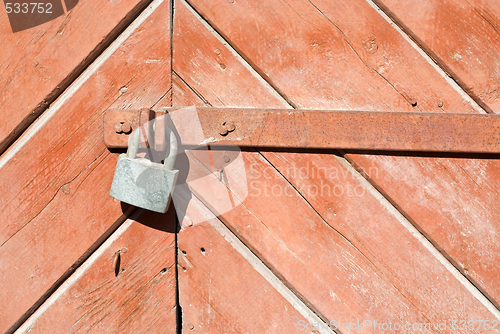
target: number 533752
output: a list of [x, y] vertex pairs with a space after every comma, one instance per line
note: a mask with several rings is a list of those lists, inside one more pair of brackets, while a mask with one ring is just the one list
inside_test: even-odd
[[14, 13], [37, 13], [42, 14], [46, 13], [48, 14], [52, 14], [52, 3], [5, 3], [7, 14]]

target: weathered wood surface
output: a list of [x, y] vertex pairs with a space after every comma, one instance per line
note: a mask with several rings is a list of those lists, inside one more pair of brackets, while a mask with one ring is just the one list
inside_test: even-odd
[[[330, 320], [354, 321], [358, 319], [374, 319], [378, 321], [429, 322], [437, 324], [454, 318], [495, 318], [458, 278], [456, 271], [450, 270], [403, 225], [404, 219], [381, 202], [370, 186], [362, 183], [351, 172], [332, 155], [287, 153], [266, 153], [262, 156], [257, 153], [244, 152], [250, 196], [241, 200], [244, 205], [222, 215], [221, 219], [275, 272], [320, 314]], [[245, 92], [260, 92], [250, 106], [271, 108], [284, 103], [265, 87], [256, 75], [234, 60], [233, 54], [194, 18], [194, 14], [183, 5], [176, 3], [174, 29], [174, 71], [205, 103], [216, 106], [242, 106], [248, 98]], [[188, 96], [188, 88], [174, 81], [174, 106], [177, 94]], [[307, 93], [312, 100], [322, 92], [313, 93], [306, 85], [299, 98], [306, 102]], [[319, 75], [324, 68], [304, 65], [310, 76]], [[217, 196], [217, 187], [207, 184], [205, 196]], [[291, 91], [299, 91], [296, 80], [287, 80]], [[222, 2], [213, 7], [223, 12], [231, 10]], [[264, 15], [250, 15], [251, 9], [246, 8], [247, 15], [264, 20]], [[257, 31], [256, 27], [241, 27], [244, 32]], [[254, 39], [263, 43], [262, 31]], [[284, 63], [285, 52], [275, 61]], [[328, 193], [318, 194], [319, 189], [331, 189]], [[326, 177], [321, 173], [325, 168], [331, 174]], [[289, 89], [284, 79], [280, 87]], [[237, 89], [241, 82], [245, 82], [243, 90]], [[284, 26], [292, 22], [285, 20], [279, 24]], [[290, 67], [282, 67], [281, 72], [287, 72]], [[288, 183], [281, 175], [288, 177], [292, 184]], [[236, 44], [241, 49], [249, 44]], [[435, 70], [428, 68], [431, 78]], [[212, 24], [225, 23], [214, 19]], [[300, 191], [304, 198], [295, 191], [294, 187]], [[240, 31], [234, 28], [225, 32]], [[300, 169], [305, 173], [298, 176]], [[240, 1], [233, 6], [241, 6]]]
[[[214, 226], [223, 224], [217, 219], [206, 220], [214, 216], [205, 205], [194, 194], [185, 213], [189, 217], [180, 222], [184, 228], [178, 235], [179, 302], [182, 312], [182, 329], [184, 334], [193, 331], [200, 333], [226, 332], [231, 333], [247, 332], [252, 333], [301, 333], [310, 322], [300, 315], [296, 309], [265, 280], [235, 248], [234, 244], [229, 243]], [[206, 189], [205, 193], [198, 195], [206, 195], [213, 200], [219, 194], [225, 193], [224, 186], [215, 179], [215, 174], [203, 167], [200, 160], [210, 167], [210, 158], [205, 151], [187, 151], [190, 162], [190, 169], [186, 181], [203, 179], [204, 183], [198, 183], [196, 189]], [[172, 106], [201, 106], [205, 105], [202, 99], [175, 74], [172, 79]], [[187, 27], [185, 19], [191, 19], [181, 10], [176, 12], [176, 27]], [[260, 86], [248, 86], [250, 92]], [[246, 211], [244, 216], [251, 215], [251, 211]], [[196, 21], [186, 21], [196, 25]], [[211, 60], [200, 58], [203, 62]], [[319, 326], [320, 322], [311, 321]], [[311, 333], [319, 333], [315, 329]], [[180, 51], [190, 51], [181, 48]], [[189, 39], [182, 39], [188, 43]]]
[[314, 1], [296, 0], [284, 2], [272, 1], [211, 1], [194, 0], [189, 2], [215, 28], [286, 97], [297, 107], [313, 109], [348, 109], [400, 111], [440, 111], [471, 112], [474, 108], [455, 91], [416, 50], [365, 1]]
[[[238, 333], [242, 332], [255, 333], [300, 333], [299, 326], [309, 323], [255, 270], [213, 226], [213, 224], [223, 224], [219, 221], [212, 222], [206, 221], [208, 208], [193, 195], [186, 211], [188, 218], [181, 222], [185, 228], [178, 233], [179, 302], [182, 310], [182, 329], [184, 334], [193, 331], [200, 333], [213, 333], [217, 332]], [[204, 102], [175, 74], [172, 79], [172, 106], [203, 106]], [[210, 172], [202, 168], [198, 160], [191, 158], [193, 154], [210, 164], [206, 151], [197, 153], [190, 151], [191, 160], [188, 181], [204, 176], [205, 183], [199, 185], [209, 190], [213, 189], [220, 194], [221, 184], [213, 184], [214, 178], [206, 179]], [[185, 19], [193, 18], [178, 9], [176, 15], [175, 28], [187, 28]], [[210, 59], [200, 57], [199, 61], [210, 62]], [[242, 80], [240, 88], [244, 89], [246, 83]], [[188, 44], [196, 39], [191, 40], [183, 38]], [[190, 24], [199, 24], [195, 19]], [[237, 60], [233, 59], [233, 66], [237, 64]], [[184, 66], [192, 62], [183, 62]], [[254, 87], [247, 87], [249, 92]], [[187, 49], [178, 49], [182, 52]]]
[[102, 114], [109, 107], [153, 107], [170, 89], [170, 58], [169, 3], [162, 3], [84, 84], [22, 148], [13, 158], [0, 160], [3, 166], [0, 170], [0, 210], [1, 214], [0, 239], [0, 302], [9, 308], [2, 308], [0, 316], [0, 331], [4, 332], [11, 326], [43, 295], [60, 276], [64, 274], [115, 221], [123, 213], [119, 202], [109, 197], [109, 191], [118, 155], [109, 152], [102, 142]]
[[[16, 333], [125, 333], [159, 333], [172, 334], [177, 333], [176, 299], [175, 246], [175, 230], [176, 225], [175, 214], [172, 210], [164, 215], [143, 213], [136, 221], [130, 220], [126, 221], [81, 268], [76, 271], [69, 279]], [[115, 255], [120, 254], [119, 265], [115, 266]]]
[[[183, 0], [174, 2], [173, 80], [171, 84], [169, 4], [164, 2], [119, 48], [13, 157], [0, 159], [0, 218], [0, 261], [1, 303], [10, 307], [0, 310], [0, 331], [9, 329], [93, 245], [123, 212], [118, 202], [107, 197], [117, 157], [102, 145], [102, 113], [107, 107], [129, 108], [196, 105], [281, 108], [333, 108], [400, 111], [475, 112], [484, 111], [399, 34], [367, 1], [313, 1], [193, 1], [189, 3], [224, 36], [218, 39]], [[485, 330], [451, 330], [451, 320], [495, 319], [491, 304], [412, 229], [405, 216], [493, 301], [499, 301], [498, 194], [499, 170], [495, 160], [372, 156], [360, 154], [345, 154], [350, 163], [331, 154], [242, 151], [249, 192], [247, 197], [232, 196], [238, 207], [220, 216], [221, 221], [313, 311], [327, 321], [355, 322], [360, 321], [437, 324], [447, 321], [447, 332], [479, 333]], [[82, 265], [88, 267], [82, 276], [70, 276], [44, 313], [35, 314], [34, 331], [72, 327], [75, 331], [144, 330], [173, 333], [173, 236], [154, 217], [133, 223], [122, 236]], [[183, 309], [183, 331], [220, 332], [224, 331], [291, 332], [299, 330], [297, 306], [285, 301], [208, 222], [188, 226], [179, 235], [180, 302]], [[487, 55], [479, 82], [482, 89], [470, 88], [479, 104], [496, 107], [494, 57]], [[191, 174], [207, 175], [213, 167], [205, 155], [190, 154]], [[218, 198], [222, 184], [214, 174], [199, 189], [201, 198]], [[496, 28], [496, 6], [474, 3], [479, 12]], [[114, 277], [112, 254], [126, 246], [127, 252], [121, 256], [123, 272]], [[474, 17], [467, 22], [478, 24], [475, 12], [457, 11], [457, 18]], [[375, 186], [406, 216], [400, 214], [371, 187]], [[110, 288], [103, 296], [92, 295], [96, 286]], [[454, 70], [472, 76], [473, 70], [462, 64]], [[227, 49], [223, 37], [236, 49]], [[100, 321], [98, 313], [110, 313]], [[372, 326], [367, 332], [381, 332]]]
[[421, 0], [408, 2], [396, 0], [375, 0], [407, 33], [447, 71], [452, 78], [460, 83], [488, 112], [500, 113], [500, 51], [500, 3], [496, 1], [476, 1], [457, 0], [433, 1]]
[[[190, 2], [230, 44], [294, 106], [305, 108], [330, 108], [407, 111], [416, 110], [443, 112], [478, 112], [483, 111], [455, 85], [451, 84], [365, 1], [344, 3], [340, 2], [315, 1], [316, 8], [308, 2], [300, 0], [281, 2], [230, 2], [226, 1], [208, 2], [194, 0]], [[498, 183], [498, 171], [494, 161], [465, 159], [460, 162], [442, 158], [456, 170], [466, 169], [467, 173], [453, 173], [453, 183], [432, 188], [432, 184], [440, 184], [442, 176], [436, 176], [437, 168], [421, 167], [421, 159], [412, 157], [362, 156], [347, 155], [362, 171], [377, 171], [378, 181], [373, 183], [384, 193], [390, 193], [389, 199], [398, 207], [408, 209], [401, 211], [440, 249], [497, 304], [500, 298], [496, 276], [500, 275], [498, 264], [500, 251], [495, 236], [500, 232], [497, 210], [499, 197], [493, 195]], [[481, 172], [480, 168], [467, 168], [464, 164], [475, 166], [486, 164], [490, 173]], [[471, 182], [471, 178], [492, 187], [484, 189]], [[422, 210], [424, 198], [431, 204], [433, 210]], [[414, 190], [420, 188], [419, 199], [415, 201]], [[487, 198], [487, 201], [475, 200], [467, 192], [474, 193], [475, 198]], [[398, 191], [406, 187], [401, 196]], [[236, 102], [223, 104], [233, 106]], [[202, 90], [193, 84], [195, 90]]]
[[250, 264], [208, 222], [203, 222], [179, 232], [179, 282], [180, 304], [182, 308], [182, 323], [183, 333], [193, 332], [202, 333], [301, 333], [299, 325], [308, 323]]
[[0, 32], [3, 50], [0, 54], [0, 111], [0, 152], [50, 104], [79, 74], [95, 56], [101, 53], [109, 42], [115, 39], [117, 35], [150, 1], [146, 0], [134, 0], [104, 1], [95, 0], [91, 1], [81, 1], [67, 14], [41, 25], [20, 32], [12, 33], [6, 12], [2, 9], [0, 16]]

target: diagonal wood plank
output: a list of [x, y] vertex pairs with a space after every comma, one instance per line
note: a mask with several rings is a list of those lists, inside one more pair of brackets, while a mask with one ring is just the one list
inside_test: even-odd
[[341, 1], [327, 2], [301, 0], [261, 2], [249, 1], [230, 2], [226, 1], [207, 2], [195, 0], [189, 2], [251, 64], [280, 92], [300, 108], [319, 109], [346, 109], [412, 111], [441, 111], [470, 112], [480, 108], [471, 100], [467, 101], [440, 76], [429, 63], [425, 60], [365, 1], [353, 1], [346, 3]]
[[[123, 333], [177, 333], [175, 256], [175, 213], [172, 209], [167, 215], [140, 213], [138, 218], [128, 220], [64, 283], [16, 333], [45, 333], [49, 332], [98, 333], [118, 332]], [[119, 265], [115, 268], [114, 258], [120, 252]]]
[[1, 222], [0, 229], [0, 280], [3, 288], [0, 294], [0, 301], [9, 307], [0, 313], [0, 331], [5, 331], [35, 304], [41, 302], [40, 297], [66, 272], [113, 223], [123, 212], [119, 202], [109, 197], [109, 192], [117, 157], [106, 149], [102, 141], [102, 114], [107, 107], [151, 107], [170, 90], [170, 54], [169, 3], [160, 0], [154, 2], [108, 50], [55, 103], [0, 160], [0, 190], [2, 194], [0, 201]]
[[419, 1], [405, 2], [394, 0], [374, 0], [378, 5], [408, 34], [455, 80], [461, 84], [487, 111], [496, 113], [500, 112], [500, 88], [498, 84], [500, 77], [500, 56], [496, 50], [500, 50], [500, 4], [496, 1], [469, 1], [465, 0], [441, 1]]
[[[331, 212], [330, 216], [320, 214], [316, 207], [312, 208], [275, 169], [268, 161], [258, 154], [242, 153], [248, 166], [250, 190], [255, 192], [243, 200], [244, 206], [222, 215], [221, 219], [272, 269], [321, 315], [330, 320], [383, 319], [435, 324], [458, 317], [470, 317], [470, 309], [477, 313], [474, 317], [495, 318], [490, 312], [446, 266], [422, 245], [418, 238], [404, 227], [396, 211], [388, 211], [374, 194], [368, 191], [334, 156], [326, 155], [327, 167], [332, 167], [337, 174], [333, 181], [345, 189], [356, 189], [362, 196], [356, 197], [346, 193], [340, 194], [328, 203], [322, 203]], [[174, 43], [174, 70], [198, 95], [215, 81], [221, 83], [207, 95], [202, 95], [203, 99], [213, 105], [237, 105], [239, 100], [244, 100], [240, 91], [231, 91], [236, 81], [245, 81], [251, 92], [260, 88], [251, 84], [258, 81], [254, 73], [245, 71], [245, 66], [236, 63], [231, 67], [221, 68], [220, 64], [232, 63], [233, 52], [222, 52], [223, 43], [198, 25], [191, 10], [177, 3], [175, 8]], [[391, 261], [392, 254], [381, 251], [389, 232], [376, 228], [378, 223], [389, 224], [397, 237], [390, 242], [401, 256], [397, 263]], [[371, 242], [355, 240], [352, 230], [347, 238], [343, 237], [353, 227], [346, 222], [360, 225], [365, 224], [363, 217], [373, 217], [364, 238], [369, 238]], [[338, 220], [334, 219], [337, 202], [344, 203], [347, 216]], [[307, 163], [309, 156], [297, 154], [293, 157], [297, 162]], [[273, 107], [256, 99], [252, 107]], [[452, 300], [460, 300], [463, 306], [456, 306]], [[207, 186], [207, 194], [218, 194]], [[187, 87], [174, 89], [186, 93]], [[419, 277], [408, 281], [408, 275]], [[370, 255], [378, 248], [377, 256]], [[277, 98], [274, 104], [283, 103]], [[415, 261], [407, 260], [416, 255]], [[182, 55], [182, 64], [177, 59]], [[382, 309], [374, 305], [385, 305]]]
[[54, 20], [28, 30], [12, 33], [7, 14], [2, 10], [0, 17], [0, 31], [2, 42], [2, 51], [0, 55], [0, 96], [0, 152], [4, 151], [25, 129], [42, 112], [57, 98], [108, 45], [151, 1], [143, 0], [95, 1], [81, 1], [68, 13]]
[[[202, 222], [179, 233], [179, 281], [180, 303], [182, 310], [183, 333], [194, 331], [201, 333], [302, 333], [300, 325], [310, 323], [272, 287], [210, 224], [222, 224], [218, 222]], [[326, 330], [326, 324], [323, 331], [312, 331], [316, 333], [334, 333], [330, 330]]]
[[[339, 2], [293, 0], [286, 2], [273, 1], [257, 5], [253, 2], [238, 1], [233, 3], [224, 1], [207, 3], [195, 0], [189, 2], [253, 67], [293, 105], [303, 108], [341, 108], [406, 111], [417, 109], [436, 112], [485, 112], [456, 86], [452, 85], [416, 50], [366, 1], [352, 1], [348, 5]], [[363, 171], [378, 170], [378, 181], [373, 183], [399, 208], [412, 208], [403, 212], [433, 243], [497, 305], [500, 298], [498, 286], [494, 277], [498, 277], [498, 245], [493, 238], [483, 239], [484, 233], [495, 235], [499, 233], [497, 215], [498, 198], [487, 187], [481, 197], [490, 199], [485, 202], [471, 199], [469, 193], [483, 192], [470, 179], [492, 184], [498, 184], [496, 163], [484, 161], [489, 167], [490, 174], [473, 174], [475, 169], [466, 169], [471, 172], [454, 174], [455, 182], [438, 189], [427, 187], [426, 180], [435, 181], [437, 170], [421, 165], [420, 160], [412, 157], [364, 156], [346, 156]], [[432, 215], [428, 210], [422, 211], [424, 196], [432, 205]], [[463, 162], [450, 160], [447, 164], [455, 165], [451, 170], [460, 170]], [[422, 196], [416, 201], [410, 189], [420, 188]], [[394, 180], [395, 170], [401, 175], [392, 183], [385, 180]], [[479, 245], [475, 250], [465, 245]], [[472, 256], [477, 256], [474, 261], [465, 261]], [[407, 189], [399, 197], [401, 187]], [[439, 179], [447, 176], [437, 176], [436, 183], [440, 183]], [[329, 59], [324, 58], [330, 54], [337, 55]], [[448, 196], [451, 188], [454, 196]], [[248, 43], [250, 37], [256, 42]], [[467, 202], [467, 210], [462, 209]], [[360, 18], [353, 21], [350, 17]]]
[[[185, 219], [182, 223], [185, 228], [178, 233], [179, 275], [179, 302], [182, 309], [182, 329], [186, 334], [192, 330], [203, 333], [224, 332], [245, 332], [288, 333], [301, 332], [301, 328], [310, 323], [322, 324], [314, 333], [333, 333], [326, 324], [294, 295], [258, 258], [252, 259], [253, 254], [217, 219], [211, 214], [203, 203], [193, 196], [186, 211]], [[205, 105], [201, 97], [195, 93], [175, 74], [172, 80], [172, 102], [174, 106]], [[190, 168], [188, 180], [195, 179], [200, 166], [198, 161], [192, 158], [193, 151], [188, 151], [192, 165], [199, 168]], [[209, 175], [201, 171], [200, 178]], [[203, 153], [197, 157], [206, 158]], [[210, 183], [202, 185], [210, 188]], [[265, 307], [266, 313], [261, 312]]]

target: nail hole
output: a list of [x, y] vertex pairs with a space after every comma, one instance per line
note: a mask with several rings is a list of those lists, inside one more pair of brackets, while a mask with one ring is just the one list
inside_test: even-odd
[[121, 258], [120, 252], [119, 251], [115, 253], [114, 258], [114, 269], [115, 277], [117, 277], [120, 272], [120, 268]]
[[414, 103], [413, 101], [411, 105], [414, 107], [417, 106], [417, 102], [415, 101]]
[[181, 250], [182, 254], [185, 254], [183, 255], [188, 254], [185, 252], [187, 251]]
[[160, 272], [161, 274], [165, 274], [166, 273], [168, 269], [167, 268], [163, 268]]
[[202, 248], [204, 247], [200, 248], [201, 253], [204, 254], [206, 253], [204, 252], [206, 252], [204, 248]]

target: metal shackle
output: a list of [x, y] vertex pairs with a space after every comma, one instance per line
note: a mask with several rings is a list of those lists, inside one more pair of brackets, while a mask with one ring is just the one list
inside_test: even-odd
[[[169, 153], [167, 157], [165, 158], [163, 166], [164, 166], [164, 170], [173, 170], [175, 163], [178, 148], [178, 144], [176, 136], [174, 132], [169, 128], [165, 126], [166, 132], [166, 136], [168, 135], [170, 138]], [[126, 155], [133, 160], [136, 157], [139, 146], [140, 131], [142, 130], [138, 126], [132, 133], [130, 139], [129, 144]]]

